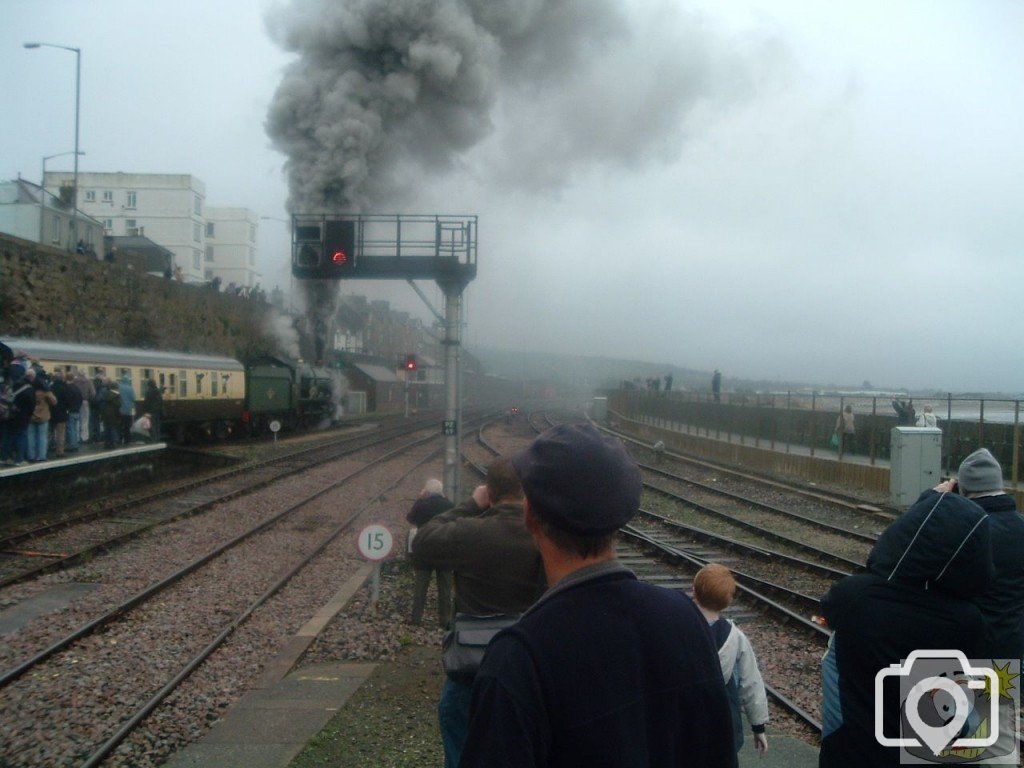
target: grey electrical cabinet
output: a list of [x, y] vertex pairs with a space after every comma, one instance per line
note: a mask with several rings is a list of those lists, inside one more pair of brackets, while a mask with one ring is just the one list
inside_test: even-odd
[[892, 506], [903, 508], [908, 507], [914, 503], [922, 492], [937, 485], [940, 481], [942, 441], [942, 433], [940, 429], [931, 427], [894, 427], [891, 432], [891, 450], [890, 493]]

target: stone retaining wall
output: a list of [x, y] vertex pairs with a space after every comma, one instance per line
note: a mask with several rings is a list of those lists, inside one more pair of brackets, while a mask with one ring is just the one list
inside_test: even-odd
[[209, 288], [156, 277], [119, 264], [110, 264], [90, 257], [66, 252], [0, 233], [0, 337], [23, 337], [223, 355], [240, 358], [275, 352], [277, 345], [269, 329], [274, 310], [269, 304], [218, 293]]

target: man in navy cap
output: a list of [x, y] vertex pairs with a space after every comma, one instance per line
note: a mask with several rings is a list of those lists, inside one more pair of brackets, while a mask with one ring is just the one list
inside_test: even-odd
[[548, 430], [512, 460], [524, 488], [524, 520], [540, 551], [550, 589], [517, 623], [493, 638], [474, 683], [469, 734], [460, 765], [464, 768], [527, 766], [577, 766], [619, 768], [692, 765], [707, 768], [735, 765], [729, 707], [715, 647], [705, 621], [692, 601], [683, 593], [642, 583], [614, 558], [614, 533], [638, 510], [642, 484], [638, 467], [617, 439], [605, 437], [591, 425], [561, 425]]

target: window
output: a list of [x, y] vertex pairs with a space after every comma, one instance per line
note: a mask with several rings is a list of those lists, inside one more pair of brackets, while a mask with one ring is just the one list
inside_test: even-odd
[[103, 224], [105, 229], [110, 231], [113, 227], [113, 223], [112, 219], [103, 219]]
[[211, 396], [218, 396], [218, 378], [215, 372], [211, 372], [210, 376], [211, 382]]
[[166, 374], [162, 372], [159, 375], [159, 383], [162, 392], [168, 390], [165, 388], [169, 387], [170, 395], [174, 395], [176, 383], [175, 382], [175, 374]]
[[142, 382], [143, 384], [150, 379], [154, 377], [154, 373], [152, 369], [147, 369], [143, 368], [141, 374], [142, 372]]
[[250, 247], [249, 252], [249, 264], [254, 267], [255, 264], [255, 249]]
[[136, 228], [137, 226], [137, 220], [135, 219], [126, 219], [125, 223], [127, 228]]
[[113, 203], [113, 191], [103, 191], [102, 196], [102, 202]]
[[202, 198], [198, 195], [194, 195], [194, 212], [197, 216], [202, 214]]
[[[179, 371], [179, 390], [178, 394], [182, 397], [187, 397], [187, 371]], [[172, 386], [173, 384], [173, 374], [172, 376]]]
[[213, 270], [211, 269], [206, 269], [204, 272], [204, 279], [210, 282], [213, 278]]
[[117, 368], [117, 378], [119, 381], [124, 377], [128, 377], [131, 382], [131, 369], [127, 368]]
[[61, 241], [61, 221], [59, 216], [53, 215], [51, 222], [51, 242], [58, 245]]
[[202, 394], [203, 388], [202, 389], [203, 380], [207, 374], [198, 371], [195, 375], [196, 384], [195, 389], [197, 396]]
[[201, 264], [202, 254], [199, 249], [193, 249], [193, 269], [198, 272], [201, 268]]
[[137, 198], [135, 191], [127, 191], [126, 194], [126, 208], [132, 209], [136, 208], [136, 204]]
[[249, 224], [249, 238], [250, 242], [255, 242], [256, 238], [256, 226], [253, 224]]
[[215, 226], [214, 222], [207, 222], [205, 230], [207, 238], [211, 238], [215, 237]]
[[96, 197], [95, 194], [95, 190], [87, 190], [85, 193], [85, 202], [95, 202]]
[[199, 223], [193, 222], [193, 238], [195, 242], [202, 242], [202, 231]]
[[214, 251], [213, 246], [207, 245], [205, 251], [205, 258], [206, 262], [214, 262]]

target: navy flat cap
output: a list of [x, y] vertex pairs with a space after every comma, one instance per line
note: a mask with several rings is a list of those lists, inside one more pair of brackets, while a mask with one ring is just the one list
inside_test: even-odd
[[551, 525], [573, 533], [588, 534], [608, 533], [618, 529], [635, 515], [639, 507], [642, 483], [639, 467], [617, 438], [604, 436], [590, 424], [557, 425], [538, 436], [528, 448], [513, 457], [512, 461], [531, 507]]

